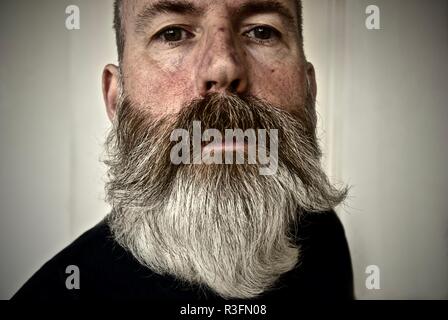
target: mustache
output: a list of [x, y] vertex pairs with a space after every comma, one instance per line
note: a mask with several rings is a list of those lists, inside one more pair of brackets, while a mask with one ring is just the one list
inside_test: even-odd
[[[298, 179], [304, 193], [310, 197], [315, 204], [305, 206], [309, 210], [320, 208], [329, 208], [342, 201], [348, 190], [344, 189], [340, 191], [332, 187], [320, 165], [321, 152], [315, 134], [315, 123], [314, 100], [309, 92], [305, 103], [289, 111], [252, 96], [240, 96], [232, 94], [224, 94], [213, 93], [186, 103], [178, 112], [156, 118], [148, 112], [149, 108], [134, 103], [124, 94], [119, 102], [113, 127], [106, 141], [106, 148], [109, 158], [104, 162], [109, 168], [110, 181], [107, 187], [112, 195], [108, 198], [115, 201], [137, 202], [141, 205], [155, 199], [162, 201], [162, 197], [168, 197], [174, 180], [182, 166], [171, 164], [170, 153], [176, 142], [170, 141], [171, 131], [181, 128], [191, 132], [193, 121], [200, 121], [204, 129], [213, 128], [222, 131], [228, 128], [253, 129], [278, 129], [278, 165]], [[237, 170], [236, 166], [201, 165], [195, 170]], [[251, 170], [250, 166], [244, 166], [242, 170]]]
[[[280, 106], [276, 106], [264, 100], [251, 95], [243, 95], [210, 93], [201, 98], [195, 98], [188, 102], [183, 104], [178, 112], [157, 118], [149, 112], [147, 108], [136, 105], [128, 96], [123, 95], [117, 105], [117, 115], [114, 120], [114, 128], [121, 129], [119, 123], [126, 123], [130, 125], [125, 129], [141, 129], [145, 126], [151, 129], [151, 120], [157, 120], [159, 127], [169, 126], [173, 129], [188, 129], [192, 127], [193, 121], [200, 121], [203, 129], [216, 129], [222, 132], [226, 129], [236, 128], [244, 130], [251, 129], [281, 129], [282, 121], [278, 120], [286, 118], [291, 122], [296, 122], [301, 135], [307, 137], [311, 140], [315, 139], [316, 116], [314, 110], [314, 102], [312, 96], [308, 94], [304, 106], [298, 106], [289, 111]], [[143, 136], [141, 131], [126, 131], [123, 136], [131, 134], [135, 136]]]
[[[202, 98], [197, 98], [185, 104], [176, 115], [177, 120], [176, 125], [179, 128], [191, 126], [191, 122], [195, 120], [203, 123], [205, 128], [212, 128], [222, 130], [229, 128], [238, 128], [243, 130], [250, 129], [278, 129], [280, 125], [278, 119], [285, 117], [289, 117], [292, 119], [299, 119], [303, 126], [306, 122], [312, 122], [309, 116], [310, 114], [306, 112], [306, 121], [299, 116], [300, 112], [288, 111], [280, 106], [276, 106], [264, 100], [251, 95], [220, 94], [216, 93], [210, 93]], [[307, 130], [312, 129], [312, 126], [307, 126]], [[293, 109], [299, 111], [300, 107]]]
[[[176, 143], [169, 135], [175, 130], [184, 129], [189, 135], [190, 149], [193, 149], [193, 132], [194, 122], [200, 122], [201, 130], [206, 131], [210, 129], [216, 130], [224, 136], [224, 130], [240, 130], [244, 132], [248, 130], [263, 130], [266, 154], [270, 153], [271, 131], [279, 132], [279, 138], [275, 137], [275, 143], [282, 146], [279, 155], [291, 169], [295, 170], [298, 174], [303, 175], [301, 167], [293, 165], [297, 162], [288, 156], [288, 151], [294, 148], [286, 137], [292, 133], [286, 133], [284, 129], [285, 122], [288, 122], [288, 130], [293, 130], [295, 135], [302, 141], [301, 152], [306, 152], [306, 157], [320, 158], [321, 154], [314, 135], [315, 131], [314, 120], [310, 111], [310, 103], [305, 104], [306, 108], [295, 108], [301, 112], [292, 113], [265, 101], [250, 95], [241, 96], [232, 94], [225, 94], [211, 93], [202, 98], [196, 98], [181, 107], [179, 112], [161, 117], [157, 119], [145, 112], [125, 97], [118, 109], [118, 121], [116, 128], [118, 146], [123, 152], [130, 153], [137, 148], [142, 147], [149, 138], [157, 135], [161, 138], [154, 142], [161, 145], [156, 163], [163, 166], [162, 160], [166, 164], [171, 161], [168, 157], [169, 150], [173, 150]], [[175, 175], [176, 167], [171, 166], [164, 169]], [[123, 127], [122, 123], [128, 124]], [[146, 129], [146, 133], [141, 131]]]

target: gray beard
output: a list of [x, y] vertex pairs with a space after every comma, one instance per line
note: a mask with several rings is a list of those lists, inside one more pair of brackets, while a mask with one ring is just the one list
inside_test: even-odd
[[[256, 297], [273, 288], [281, 275], [293, 269], [300, 260], [300, 249], [293, 234], [300, 214], [306, 211], [317, 212], [330, 210], [345, 199], [347, 189], [339, 190], [331, 185], [320, 165], [321, 152], [316, 141], [314, 103], [309, 93], [306, 104], [297, 108], [297, 114], [292, 114], [255, 98], [247, 97], [209, 95], [204, 99], [192, 101], [177, 114], [157, 119], [145, 114], [143, 107], [134, 105], [124, 96], [118, 104], [116, 120], [106, 142], [108, 158], [105, 162], [109, 167], [109, 180], [106, 186], [107, 200], [113, 207], [108, 222], [115, 239], [144, 265], [157, 273], [171, 275], [180, 280], [210, 289], [223, 298], [247, 299]], [[277, 174], [270, 176], [259, 175], [258, 165], [245, 164], [241, 165], [173, 165], [170, 161], [170, 135], [173, 129], [180, 128], [191, 129], [193, 120], [199, 120], [205, 128], [213, 128], [223, 131], [227, 128], [279, 129], [279, 156]]]

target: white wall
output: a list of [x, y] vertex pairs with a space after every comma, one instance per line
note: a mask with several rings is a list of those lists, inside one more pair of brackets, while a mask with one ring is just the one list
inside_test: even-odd
[[[325, 163], [332, 179], [352, 185], [351, 195], [347, 205], [338, 209], [348, 237], [353, 259], [357, 297], [365, 299], [416, 298], [448, 298], [447, 201], [445, 197], [448, 181], [444, 166], [447, 162], [447, 92], [444, 80], [447, 71], [447, 2], [442, 0], [420, 1], [304, 0], [306, 49], [308, 57], [316, 65], [319, 87], [318, 103], [320, 132], [325, 153]], [[109, 211], [103, 200], [104, 168], [99, 160], [108, 123], [102, 102], [100, 76], [103, 65], [116, 60], [112, 26], [112, 1], [11, 0], [2, 2], [0, 32], [0, 298], [8, 298], [46, 261], [81, 233], [101, 219]], [[369, 31], [364, 27], [365, 9], [368, 4], [380, 5], [382, 31]], [[72, 31], [65, 30], [65, 6], [75, 4], [81, 8], [81, 30]], [[381, 271], [381, 290], [373, 291], [365, 289], [365, 266], [377, 264]]]
[[[2, 2], [0, 26], [0, 219], [0, 299], [8, 299], [45, 262], [79, 235], [97, 222], [109, 211], [104, 201], [103, 183], [105, 171], [99, 160], [108, 123], [102, 100], [101, 87], [101, 72], [105, 63], [116, 61], [112, 23], [112, 1], [10, 0]], [[81, 30], [68, 31], [65, 26], [65, 8], [70, 4], [77, 4], [81, 10]]]
[[[305, 4], [306, 45], [309, 60], [316, 62], [320, 89], [319, 95], [322, 125], [326, 132], [325, 140], [329, 171], [336, 181], [345, 181], [353, 187], [347, 205], [338, 210], [345, 226], [352, 254], [357, 298], [365, 299], [448, 299], [448, 174], [446, 167], [448, 160], [448, 94], [446, 81], [448, 72], [448, 2], [444, 0], [416, 1], [308, 0]], [[369, 30], [365, 27], [366, 7], [372, 4], [379, 6], [381, 15], [381, 30]], [[380, 269], [380, 290], [367, 290], [365, 284], [367, 265], [377, 265]]]

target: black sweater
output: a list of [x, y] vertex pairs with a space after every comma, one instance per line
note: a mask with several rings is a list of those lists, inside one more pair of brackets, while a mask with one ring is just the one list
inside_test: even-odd
[[[181, 283], [171, 276], [159, 275], [144, 267], [127, 251], [122, 248], [112, 237], [109, 227], [104, 220], [87, 231], [38, 270], [14, 296], [12, 300], [53, 300], [126, 299], [178, 301], [194, 302], [209, 301], [215, 302], [224, 301], [209, 290]], [[333, 210], [325, 213], [310, 213], [302, 216], [296, 238], [301, 248], [301, 259], [297, 267], [281, 277], [275, 289], [268, 292], [255, 301], [281, 301], [298, 299], [343, 300], [354, 299], [352, 264], [343, 226]], [[79, 268], [80, 288], [68, 290], [66, 286], [66, 280], [71, 274], [66, 272], [66, 268], [72, 264]]]

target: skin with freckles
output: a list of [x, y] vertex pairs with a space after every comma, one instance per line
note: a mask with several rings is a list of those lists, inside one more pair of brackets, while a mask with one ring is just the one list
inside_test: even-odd
[[[276, 0], [293, 19], [288, 19], [278, 10], [243, 12], [238, 8], [264, 0], [179, 0], [175, 3], [189, 3], [195, 8], [190, 10], [174, 12], [170, 10], [152, 11], [150, 16], [142, 14], [157, 5], [171, 0], [128, 0], [123, 3], [123, 24], [126, 36], [123, 60], [121, 66], [124, 89], [130, 100], [156, 117], [178, 112], [182, 107], [193, 99], [203, 96], [210, 92], [231, 92], [243, 95], [252, 95], [290, 111], [305, 102], [307, 81], [315, 98], [316, 90], [314, 70], [311, 64], [306, 61], [302, 49], [302, 40], [299, 35], [295, 0]], [[111, 120], [115, 117], [115, 108], [119, 91], [118, 66], [106, 65], [103, 75], [103, 89], [108, 115]]]

